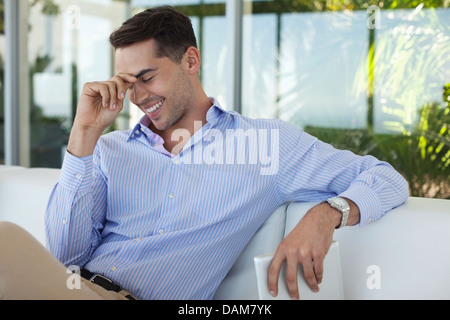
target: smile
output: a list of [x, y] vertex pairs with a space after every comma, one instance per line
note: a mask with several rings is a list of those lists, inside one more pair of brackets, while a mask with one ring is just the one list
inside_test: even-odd
[[151, 113], [159, 109], [165, 101], [165, 99], [161, 100], [157, 103], [152, 106], [151, 106], [147, 108], [143, 108], [149, 113]]

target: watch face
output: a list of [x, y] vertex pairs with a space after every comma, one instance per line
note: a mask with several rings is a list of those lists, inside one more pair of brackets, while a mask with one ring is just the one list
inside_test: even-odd
[[342, 198], [338, 197], [334, 197], [329, 200], [332, 201], [335, 205], [340, 207], [340, 208], [344, 209], [348, 207], [348, 204], [346, 200]]

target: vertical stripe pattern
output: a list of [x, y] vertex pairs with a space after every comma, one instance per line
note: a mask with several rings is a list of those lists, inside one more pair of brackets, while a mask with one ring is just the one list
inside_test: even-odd
[[77, 265], [106, 276], [141, 299], [210, 299], [240, 253], [256, 231], [274, 210], [287, 201], [320, 201], [335, 195], [347, 196], [359, 206], [361, 213], [361, 225], [378, 219], [391, 209], [405, 201], [408, 196], [408, 188], [404, 179], [389, 165], [369, 156], [361, 157], [346, 151], [340, 151], [279, 120], [249, 119], [234, 112], [224, 111], [214, 100], [214, 106], [208, 111], [206, 124], [194, 134], [177, 157], [161, 151], [161, 139], [148, 129], [148, 119], [144, 118], [132, 130], [115, 132], [102, 136], [92, 156], [77, 158], [67, 153], [62, 167], [60, 179], [51, 196], [46, 215], [47, 246], [56, 257], [66, 265]]

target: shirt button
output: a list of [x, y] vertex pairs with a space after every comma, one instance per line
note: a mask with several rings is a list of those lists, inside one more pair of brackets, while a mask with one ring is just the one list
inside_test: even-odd
[[165, 232], [165, 230], [161, 229], [157, 232], [160, 234], [164, 234]]
[[67, 222], [66, 218], [65, 220], [64, 218], [62, 221], [63, 224], [66, 224]]
[[75, 176], [77, 179], [81, 179], [82, 178], [82, 174], [78, 173], [77, 172]]
[[116, 271], [117, 270], [116, 266], [113, 266], [109, 269], [112, 271]]
[[171, 200], [172, 199], [174, 198], [174, 193], [169, 193], [168, 196]]
[[173, 160], [174, 164], [178, 164], [176, 165], [180, 164], [180, 160], [177, 158]]
[[142, 239], [139, 238], [136, 238], [135, 241], [138, 242]]

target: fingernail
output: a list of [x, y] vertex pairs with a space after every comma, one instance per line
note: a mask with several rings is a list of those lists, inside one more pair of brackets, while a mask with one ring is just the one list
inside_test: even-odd
[[117, 108], [117, 104], [113, 104], [112, 109], [113, 110], [115, 110]]
[[299, 300], [299, 297], [297, 296], [291, 296], [291, 299], [294, 300]]
[[272, 290], [269, 291], [269, 292], [272, 297], [276, 297], [276, 293]]
[[125, 99], [125, 93], [122, 93], [120, 97], [123, 99], [124, 97]]
[[315, 287], [317, 288], [313, 288], [312, 291], [316, 293], [319, 292], [319, 288]]

